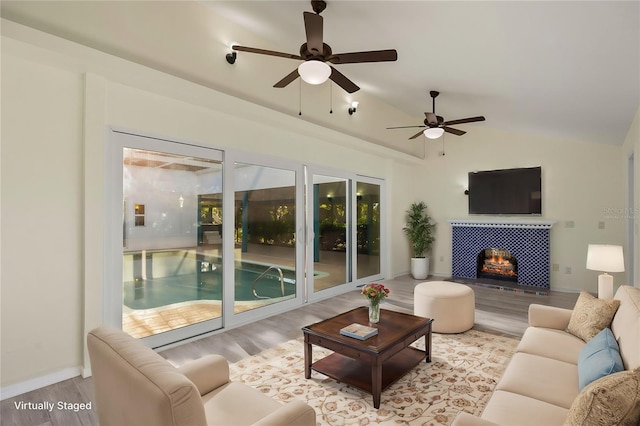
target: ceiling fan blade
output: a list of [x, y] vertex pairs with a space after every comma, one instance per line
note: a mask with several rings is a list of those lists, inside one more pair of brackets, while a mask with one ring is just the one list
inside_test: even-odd
[[299, 77], [298, 69], [296, 67], [296, 69], [281, 80], [275, 84], [274, 85], [273, 87], [279, 88], [283, 88], [295, 80]]
[[458, 136], [464, 135], [467, 132], [456, 129], [450, 127], [444, 126], [443, 128], [445, 132], [451, 133]]
[[430, 124], [437, 125], [439, 124], [438, 121], [436, 114], [434, 113], [425, 112], [425, 115], [428, 123]]
[[409, 138], [409, 140], [414, 139], [422, 135], [423, 135], [423, 131], [421, 131], [417, 133]]
[[369, 51], [348, 53], [332, 54], [326, 61], [336, 64], [358, 63], [371, 62], [397, 61], [397, 52], [394, 48], [389, 50]]
[[273, 56], [282, 57], [291, 59], [304, 60], [303, 56], [286, 53], [268, 50], [249, 47], [237, 45], [233, 45], [231, 50], [241, 51], [266, 55]]
[[469, 123], [474, 122], [485, 121], [485, 117], [483, 116], [477, 116], [475, 117], [447, 121], [443, 123], [446, 127], [446, 125], [451, 125]]
[[353, 93], [361, 89], [354, 83], [341, 73], [335, 69], [336, 68], [331, 67], [330, 79], [349, 93]]
[[320, 55], [323, 53], [323, 19], [321, 15], [309, 12], [304, 12], [304, 19], [307, 42], [307, 49], [311, 52], [313, 56]]
[[405, 126], [389, 127], [385, 129], [396, 129], [413, 128], [424, 128], [427, 126], [422, 125], [420, 126]]

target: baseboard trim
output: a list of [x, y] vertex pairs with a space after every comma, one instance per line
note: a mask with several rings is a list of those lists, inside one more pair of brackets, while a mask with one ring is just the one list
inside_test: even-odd
[[551, 291], [554, 291], [566, 293], [579, 293], [583, 291], [589, 291], [584, 289], [570, 288], [557, 287], [553, 287], [552, 286]]
[[80, 366], [63, 369], [59, 371], [35, 378], [1, 388], [0, 389], [0, 400], [4, 400], [54, 384], [66, 380], [79, 376], [82, 372], [82, 368]]

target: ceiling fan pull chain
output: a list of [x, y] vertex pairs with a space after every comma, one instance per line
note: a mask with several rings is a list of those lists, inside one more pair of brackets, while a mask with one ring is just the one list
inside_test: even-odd
[[334, 113], [333, 112], [333, 107], [332, 109], [333, 101], [333, 95], [332, 97], [333, 91], [332, 87], [332, 83], [330, 80], [330, 114]]
[[442, 137], [442, 156], [445, 156], [445, 134], [443, 134]]
[[299, 116], [303, 115], [302, 114], [301, 109], [301, 86], [302, 88], [301, 79], [299, 82]]

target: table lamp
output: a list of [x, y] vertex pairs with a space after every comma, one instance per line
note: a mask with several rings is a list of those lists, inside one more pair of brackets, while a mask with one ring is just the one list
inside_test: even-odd
[[606, 272], [624, 272], [624, 264], [623, 247], [618, 245], [611, 245], [589, 244], [588, 247], [586, 268], [590, 270], [605, 272], [598, 276], [598, 298], [603, 299], [613, 299], [613, 277]]

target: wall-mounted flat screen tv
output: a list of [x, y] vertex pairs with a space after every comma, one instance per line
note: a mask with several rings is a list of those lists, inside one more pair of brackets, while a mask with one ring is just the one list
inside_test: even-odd
[[522, 168], [469, 172], [468, 177], [468, 188], [469, 214], [523, 215], [540, 215], [542, 211], [542, 200], [541, 167], [532, 167], [530, 168]]

